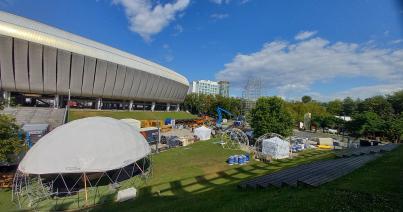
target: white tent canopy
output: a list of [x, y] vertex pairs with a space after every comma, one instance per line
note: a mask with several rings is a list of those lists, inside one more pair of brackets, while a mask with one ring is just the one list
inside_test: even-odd
[[290, 143], [278, 137], [271, 137], [273, 138], [264, 139], [262, 142], [262, 154], [268, 156], [272, 157], [274, 159], [280, 159], [287, 158], [289, 157], [290, 147]]
[[204, 126], [200, 126], [202, 127], [197, 127], [199, 128], [194, 129], [194, 135], [195, 135], [201, 140], [209, 140], [211, 135], [211, 129], [208, 128]]
[[141, 121], [135, 119], [131, 119], [129, 118], [127, 119], [119, 119], [122, 121], [137, 128], [139, 130], [141, 127]]
[[77, 120], [61, 126], [55, 129], [38, 141], [27, 153], [19, 165], [18, 170], [27, 174], [44, 174], [67, 173], [98, 172], [104, 172], [110, 170], [118, 169], [133, 163], [145, 157], [150, 154], [151, 150], [144, 137], [132, 126], [122, 121], [111, 118], [103, 117], [92, 117]]

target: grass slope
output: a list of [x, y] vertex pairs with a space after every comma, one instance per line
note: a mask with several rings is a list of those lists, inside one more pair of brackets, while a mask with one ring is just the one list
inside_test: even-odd
[[[257, 162], [244, 166], [227, 166], [223, 162], [230, 152], [216, 148], [208, 144], [196, 144], [193, 149], [185, 150], [178, 149], [158, 155], [155, 160], [156, 168], [155, 174], [149, 185], [143, 189], [141, 194], [137, 200], [118, 204], [110, 204], [101, 206], [94, 211], [227, 211], [369, 211], [402, 211], [403, 189], [403, 167], [401, 163], [403, 152], [403, 146], [392, 152], [348, 175], [318, 188], [292, 188], [252, 190], [243, 191], [236, 188], [237, 182], [282, 168], [330, 156], [325, 152], [311, 151], [300, 157], [267, 165]], [[208, 152], [206, 156], [201, 155]]]
[[[236, 187], [239, 182], [264, 174], [288, 167], [320, 159], [332, 157], [331, 152], [314, 150], [304, 152], [301, 156], [291, 159], [279, 161], [268, 164], [252, 161], [248, 165], [238, 166], [228, 166], [224, 161], [229, 155], [241, 153], [238, 151], [222, 149], [213, 141], [200, 142], [187, 147], [176, 148], [153, 156], [154, 168], [153, 176], [140, 190], [139, 197], [135, 200], [122, 203], [110, 203], [91, 209], [93, 211], [286, 211], [374, 211], [402, 211], [403, 207], [403, 167], [401, 163], [403, 152], [403, 146], [392, 152], [348, 175], [318, 188], [293, 188], [250, 190], [240, 190]], [[2, 191], [0, 195], [0, 211], [10, 211], [10, 192]]]
[[131, 118], [139, 120], [163, 120], [167, 118], [182, 119], [191, 119], [197, 117], [193, 115], [185, 112], [162, 112], [140, 111], [109, 111], [105, 110], [101, 111], [97, 110], [83, 110], [71, 109], [69, 112], [69, 121], [70, 121], [87, 117], [98, 116], [102, 116], [116, 118], [116, 119]]

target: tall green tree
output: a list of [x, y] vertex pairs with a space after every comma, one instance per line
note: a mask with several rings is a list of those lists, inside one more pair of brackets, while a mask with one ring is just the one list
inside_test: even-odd
[[356, 114], [353, 116], [353, 120], [347, 123], [347, 129], [357, 136], [364, 136], [369, 137], [367, 136], [373, 137], [377, 136], [383, 133], [385, 129], [385, 121], [376, 113], [369, 111], [365, 112]]
[[335, 115], [341, 115], [343, 108], [343, 102], [341, 100], [337, 99], [336, 100], [330, 101], [327, 103], [327, 110], [330, 114]]
[[356, 111], [357, 107], [356, 103], [355, 102], [351, 97], [348, 97], [344, 99], [342, 103], [342, 115], [349, 116], [350, 116]]
[[197, 94], [193, 93], [187, 95], [184, 101], [183, 106], [186, 110], [190, 111], [192, 114], [216, 116], [216, 109], [218, 106], [223, 108], [231, 112], [235, 116], [240, 115], [242, 107], [241, 100], [231, 97], [225, 97], [218, 95], [213, 95]]
[[387, 98], [387, 100], [392, 106], [394, 110], [395, 114], [400, 115], [402, 112], [403, 114], [403, 90], [399, 90], [401, 91], [394, 92], [392, 95], [388, 95]]
[[334, 128], [336, 125], [336, 118], [334, 116], [327, 114], [323, 114], [325, 115], [314, 115], [312, 116], [312, 120], [313, 124], [314, 124], [319, 127], [322, 128], [322, 129], [324, 133], [325, 128]]
[[312, 98], [309, 96], [306, 95], [302, 97], [301, 100], [303, 103], [307, 103], [312, 101]]
[[375, 97], [368, 98], [358, 104], [358, 111], [359, 113], [370, 112], [376, 113], [378, 115], [384, 118], [386, 118], [393, 114], [393, 109], [391, 103], [387, 101], [387, 99], [383, 96], [373, 96]]
[[11, 116], [5, 115], [0, 114], [0, 162], [10, 162], [10, 158], [8, 156], [13, 154], [17, 154], [22, 148], [22, 143], [23, 142], [18, 139], [18, 134], [19, 126], [15, 123], [15, 119]]
[[386, 121], [386, 132], [388, 133], [387, 137], [389, 137], [392, 141], [396, 143], [400, 143], [403, 138], [403, 113], [399, 114], [401, 115], [397, 115], [391, 119], [390, 119]]
[[278, 97], [262, 97], [257, 100], [256, 105], [250, 112], [251, 120], [251, 127], [253, 128], [255, 136], [258, 137], [266, 133], [276, 133], [285, 136], [291, 135], [293, 127], [293, 121], [291, 116], [286, 107], [285, 101]]

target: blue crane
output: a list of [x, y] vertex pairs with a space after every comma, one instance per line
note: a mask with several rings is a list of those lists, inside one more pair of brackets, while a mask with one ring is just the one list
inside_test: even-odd
[[231, 116], [233, 116], [233, 114], [226, 110], [220, 107], [217, 107], [216, 109], [218, 116], [218, 120], [217, 118], [216, 125], [217, 127], [221, 127], [222, 119], [223, 119], [222, 116], [222, 112], [223, 112]]

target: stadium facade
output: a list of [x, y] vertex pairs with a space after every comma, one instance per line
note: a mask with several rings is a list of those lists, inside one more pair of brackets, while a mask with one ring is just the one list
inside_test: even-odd
[[4, 12], [0, 12], [0, 85], [4, 98], [8, 99], [12, 96], [25, 100], [34, 98], [46, 103], [43, 99], [50, 98], [52, 103], [56, 107], [61, 107], [65, 105], [68, 97], [86, 103], [82, 104], [98, 109], [115, 107], [131, 109], [138, 105], [147, 105], [153, 110], [156, 104], [165, 105], [169, 111], [171, 104], [179, 107], [179, 103], [183, 102], [189, 87], [189, 82], [185, 77], [167, 68], [136, 56], [102, 44], [61, 30], [41, 23]]

